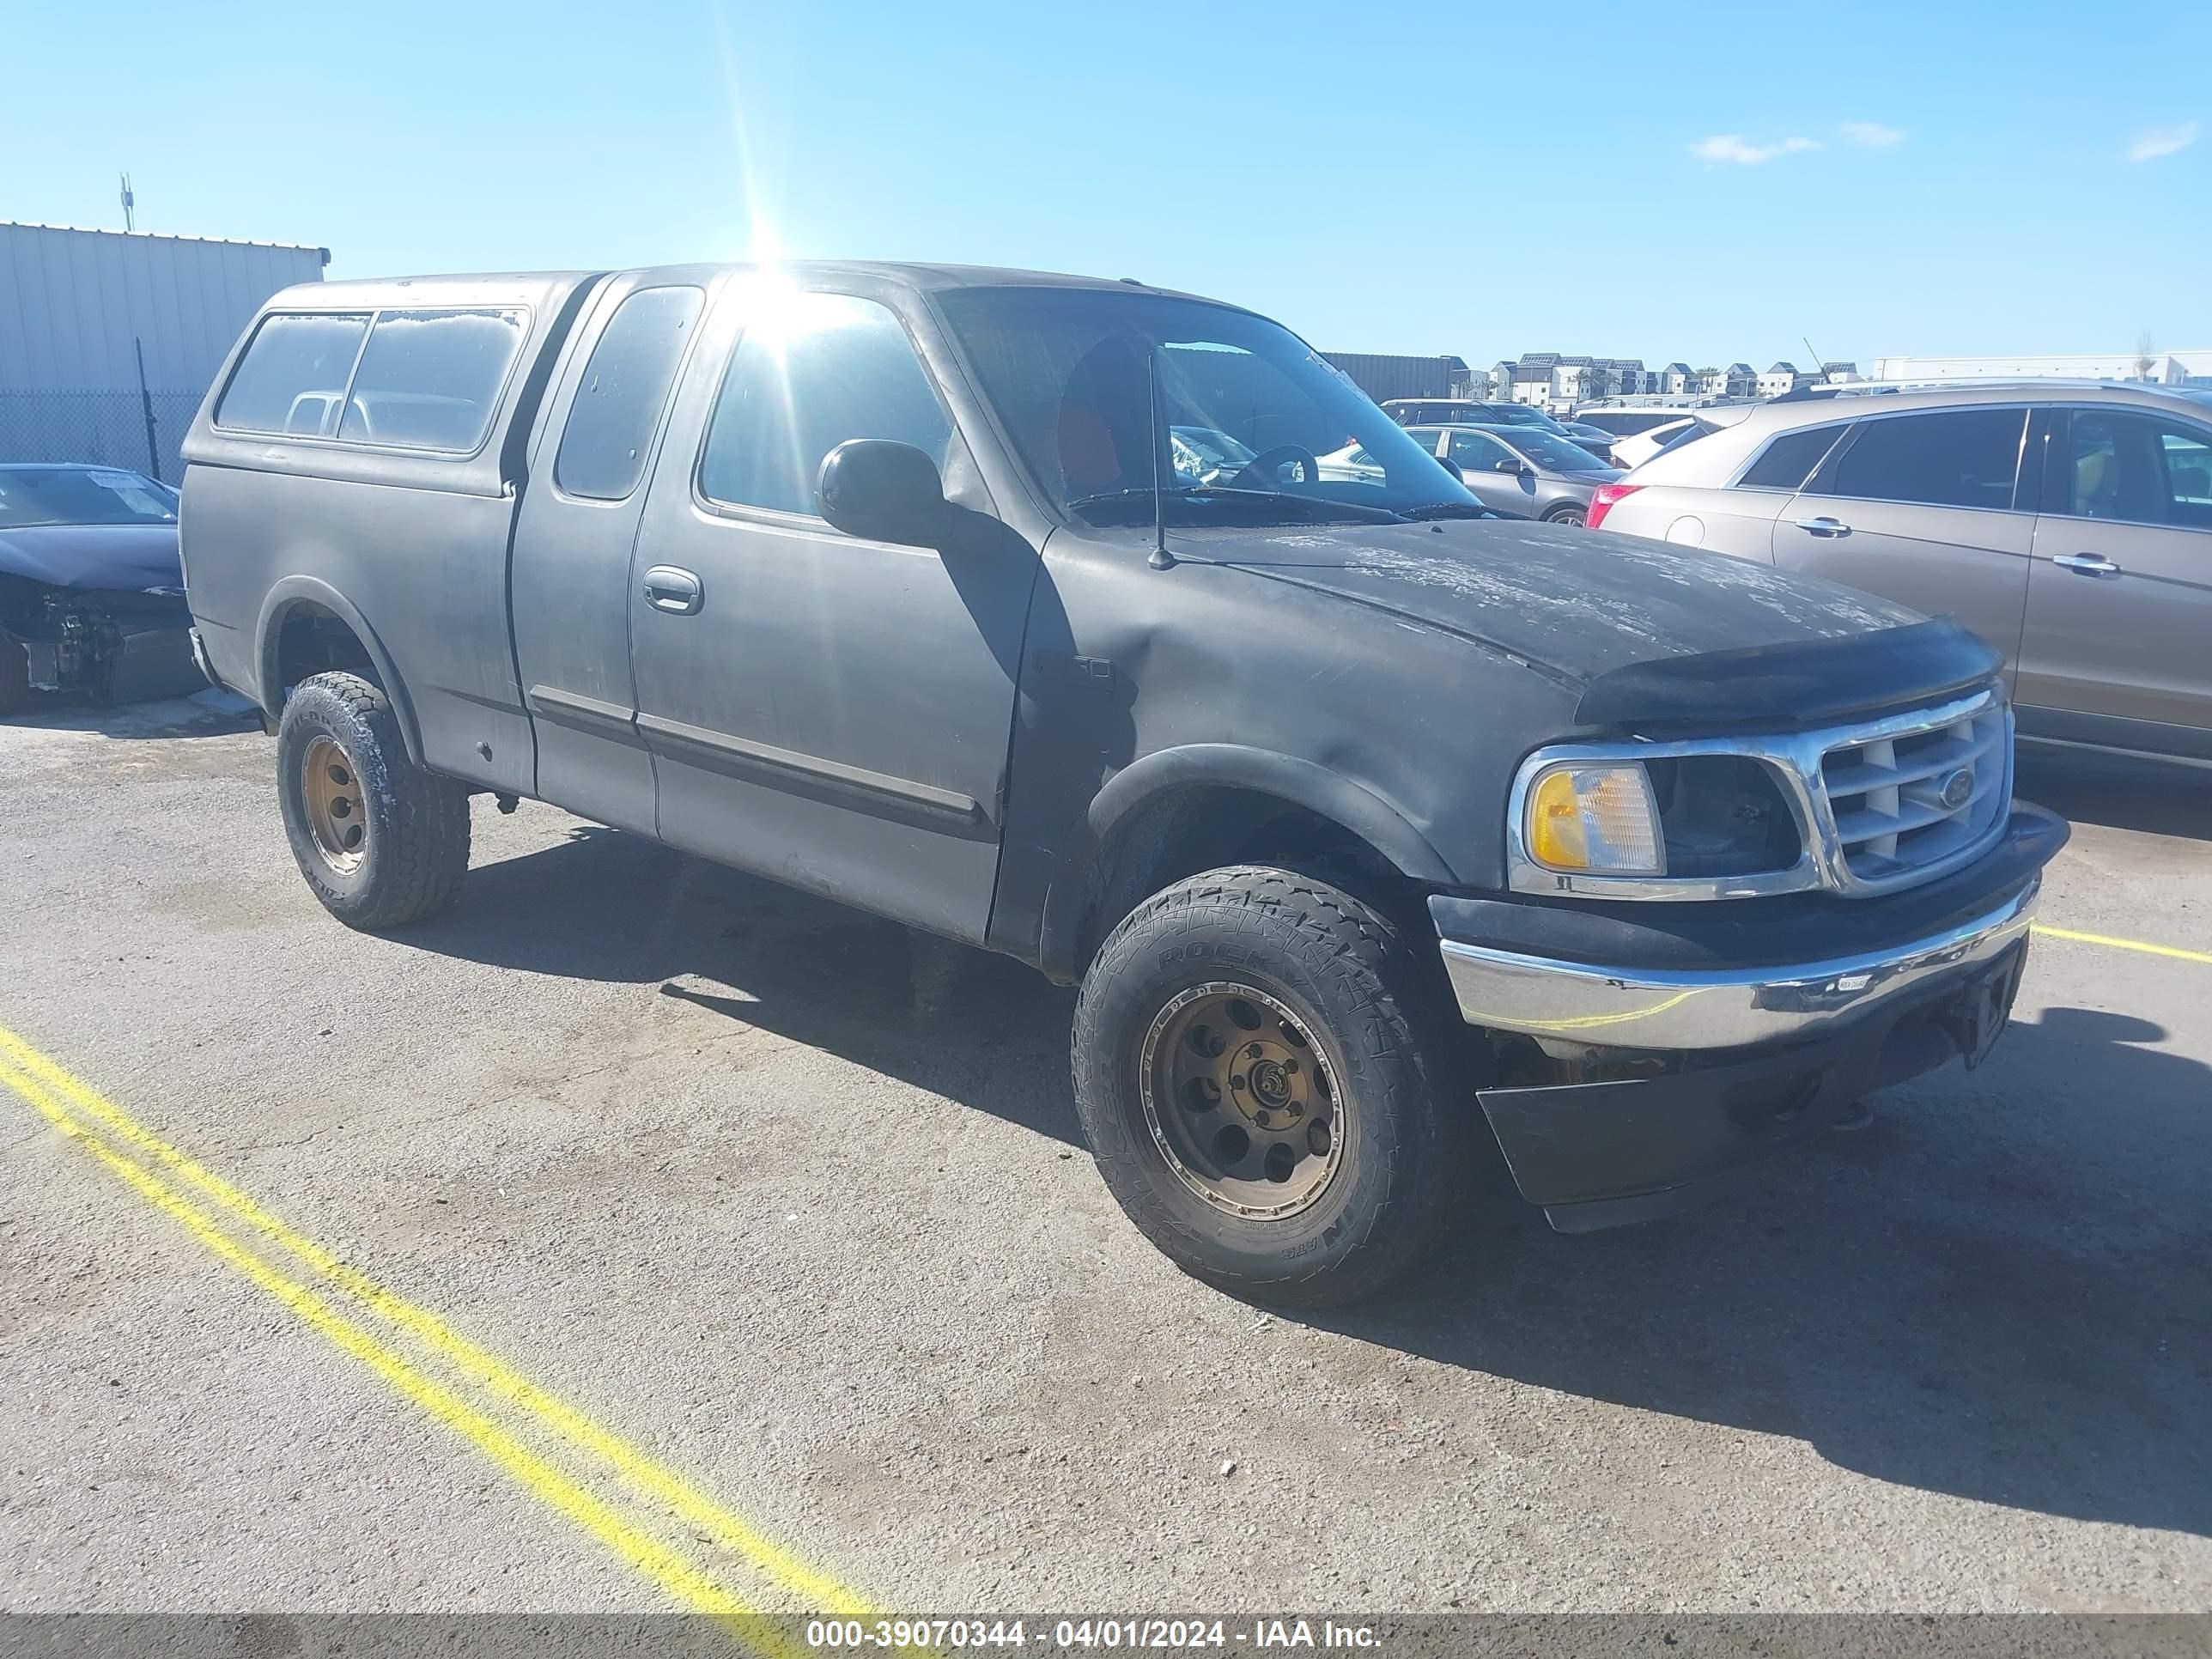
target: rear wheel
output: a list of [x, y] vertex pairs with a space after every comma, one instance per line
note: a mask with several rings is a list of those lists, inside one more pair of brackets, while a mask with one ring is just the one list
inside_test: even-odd
[[1238, 866], [1194, 878], [1155, 896], [1114, 931], [1085, 977], [1078, 1004], [1073, 1061], [1078, 1109], [1103, 1178], [1133, 1222], [1184, 1271], [1242, 1296], [1287, 1304], [1324, 1305], [1371, 1293], [1410, 1268], [1442, 1231], [1461, 1144], [1446, 1128], [1444, 1096], [1453, 1046], [1437, 1024], [1435, 1000], [1417, 954], [1383, 915], [1334, 886], [1279, 869]]
[[1586, 509], [1579, 507], [1559, 508], [1546, 515], [1546, 522], [1578, 527], [1585, 525], [1587, 517]]
[[461, 784], [420, 769], [407, 756], [390, 702], [378, 687], [354, 674], [326, 672], [299, 684], [287, 701], [278, 728], [279, 794], [287, 834], [302, 874], [323, 905], [348, 926], [374, 931], [425, 918], [451, 903], [467, 870], [470, 841], [469, 796]]

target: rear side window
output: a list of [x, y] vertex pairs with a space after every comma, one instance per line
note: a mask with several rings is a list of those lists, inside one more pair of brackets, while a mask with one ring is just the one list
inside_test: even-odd
[[368, 314], [273, 314], [263, 319], [216, 407], [216, 425], [240, 431], [315, 436], [328, 435], [371, 320]]
[[1820, 463], [1844, 428], [1832, 426], [1785, 433], [1773, 439], [1738, 482], [1739, 487], [1797, 491]]
[[837, 295], [804, 293], [764, 299], [760, 313], [749, 319], [719, 396], [701, 463], [699, 488], [712, 501], [818, 516], [816, 486], [822, 463], [831, 449], [853, 438], [885, 439], [908, 443], [944, 465], [952, 428], [902, 328], [890, 310], [872, 301]]
[[589, 499], [616, 501], [629, 497], [642, 475], [652, 439], [703, 301], [703, 291], [693, 286], [671, 286], [635, 291], [623, 301], [595, 345], [570, 408], [555, 462], [555, 478], [562, 490]]
[[1825, 467], [1812, 487], [1815, 494], [1943, 506], [2005, 510], [2011, 508], [2026, 419], [2026, 410], [1972, 409], [1871, 419], [1863, 422], [1850, 441]]
[[377, 313], [337, 434], [342, 441], [453, 452], [477, 449], [489, 428], [498, 395], [525, 333], [525, 313], [519, 308], [387, 311]]

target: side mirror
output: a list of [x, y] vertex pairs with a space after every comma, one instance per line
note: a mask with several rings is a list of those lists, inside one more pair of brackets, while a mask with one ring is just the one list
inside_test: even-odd
[[1464, 482], [1464, 470], [1457, 462], [1449, 458], [1439, 458], [1439, 463], [1455, 479]]
[[1529, 470], [1524, 463], [1517, 459], [1508, 458], [1494, 462], [1492, 470], [1499, 473], [1518, 476], [1525, 475]]
[[836, 528], [855, 538], [910, 545], [932, 545], [943, 524], [947, 505], [938, 465], [927, 454], [910, 445], [888, 440], [857, 439], [841, 443], [825, 457], [818, 477], [817, 495], [823, 516]]

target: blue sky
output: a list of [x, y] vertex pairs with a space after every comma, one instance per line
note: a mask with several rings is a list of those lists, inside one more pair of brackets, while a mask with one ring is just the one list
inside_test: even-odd
[[784, 254], [954, 259], [1132, 276], [1252, 304], [1329, 349], [1459, 353], [1477, 362], [1535, 348], [1704, 362], [1823, 356], [2100, 350], [2212, 346], [2212, 6], [2141, 3], [2070, 9], [1964, 0], [1796, 5], [1565, 3], [925, 5], [863, 0], [774, 8], [705, 0], [319, 7], [85, 0], [12, 18], [0, 110], [0, 218], [116, 226], [115, 172], [132, 171], [143, 228], [328, 245], [334, 275], [623, 264]]

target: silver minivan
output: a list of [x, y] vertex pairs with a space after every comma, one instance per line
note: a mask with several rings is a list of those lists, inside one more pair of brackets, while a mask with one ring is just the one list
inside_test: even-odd
[[1733, 427], [1661, 453], [1595, 495], [1589, 526], [1747, 557], [1866, 590], [1929, 614], [1954, 616], [2004, 654], [2021, 737], [2212, 764], [2212, 399], [2153, 386], [2043, 381], [1946, 388], [1768, 405]]

